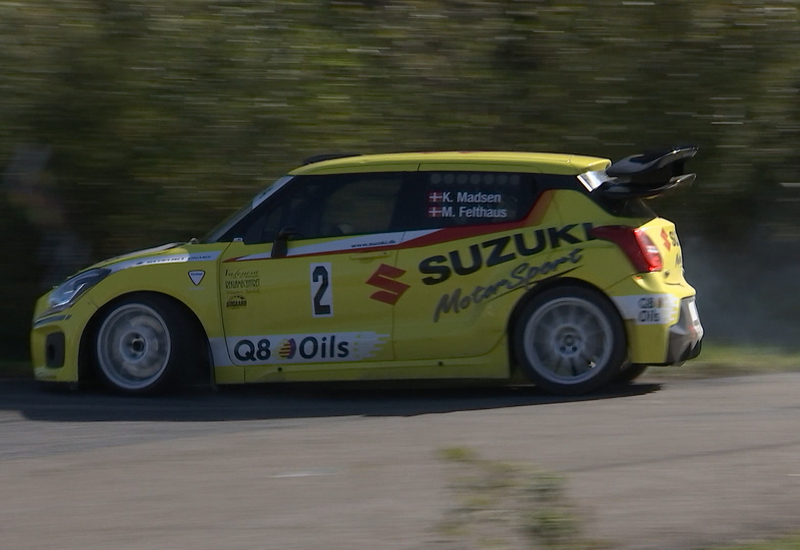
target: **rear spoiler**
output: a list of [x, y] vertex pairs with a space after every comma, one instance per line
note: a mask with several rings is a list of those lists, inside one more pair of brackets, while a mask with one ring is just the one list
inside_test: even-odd
[[698, 148], [694, 146], [679, 146], [671, 149], [639, 154], [627, 157], [612, 164], [606, 170], [604, 179], [598, 188], [606, 198], [620, 200], [635, 198], [652, 198], [666, 191], [682, 186], [690, 185], [696, 178], [696, 173], [685, 173], [684, 168], [686, 162], [697, 154]]

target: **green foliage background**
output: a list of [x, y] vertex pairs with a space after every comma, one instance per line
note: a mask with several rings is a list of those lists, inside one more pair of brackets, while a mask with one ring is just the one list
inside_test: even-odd
[[[150, 245], [199, 236], [266, 184], [311, 154], [334, 151], [372, 152], [495, 149], [574, 152], [619, 158], [651, 147], [690, 142], [702, 148], [692, 167], [700, 174], [694, 190], [665, 201], [660, 210], [679, 223], [680, 235], [702, 237], [713, 243], [749, 243], [755, 227], [762, 242], [792, 241], [796, 238], [794, 196], [778, 183], [800, 182], [800, 3], [794, 1], [572, 0], [363, 0], [359, 1], [27, 0], [0, 4], [0, 168], [9, 164], [21, 146], [49, 146], [48, 187], [63, 203], [65, 224], [90, 245], [95, 260]], [[0, 186], [0, 238], [4, 268], [0, 272], [0, 345], [6, 354], [24, 355], [32, 303], [40, 292], [42, 261], [36, 254], [42, 234], [35, 217], [47, 216], [45, 207], [25, 209]]]

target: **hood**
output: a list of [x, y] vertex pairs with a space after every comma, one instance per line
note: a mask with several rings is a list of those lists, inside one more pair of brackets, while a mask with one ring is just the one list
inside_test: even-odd
[[176, 243], [171, 243], [160, 246], [135, 252], [110, 259], [99, 263], [91, 267], [108, 269], [113, 273], [127, 268], [173, 263], [198, 262], [214, 261], [218, 259], [222, 251], [227, 247], [229, 243], [198, 244]]
[[[181, 247], [184, 243], [176, 242], [131, 252], [104, 260], [100, 261], [86, 269], [107, 267], [128, 260], [145, 257]], [[179, 251], [185, 252], [185, 248]]]

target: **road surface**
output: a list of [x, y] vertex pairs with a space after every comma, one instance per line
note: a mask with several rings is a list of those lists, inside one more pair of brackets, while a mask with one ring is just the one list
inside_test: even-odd
[[656, 378], [590, 398], [556, 399], [534, 389], [384, 389], [300, 387], [250, 387], [197, 391], [177, 397], [138, 399], [109, 396], [99, 392], [47, 393], [28, 380], [0, 380], [0, 549], [227, 549], [374, 550], [442, 548], [442, 534], [437, 525], [454, 500], [447, 487], [449, 466], [436, 453], [452, 445], [472, 448], [488, 459], [523, 462], [565, 475], [569, 496], [585, 519], [586, 534], [626, 549], [684, 549], [800, 531], [800, 373], [702, 380], [671, 380], [660, 384]]

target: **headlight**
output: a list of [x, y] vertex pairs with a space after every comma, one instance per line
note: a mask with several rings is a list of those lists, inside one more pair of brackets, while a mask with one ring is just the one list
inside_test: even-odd
[[48, 308], [45, 314], [55, 313], [71, 307], [80, 296], [111, 273], [110, 269], [101, 268], [99, 269], [92, 269], [72, 277], [52, 291], [48, 298]]

